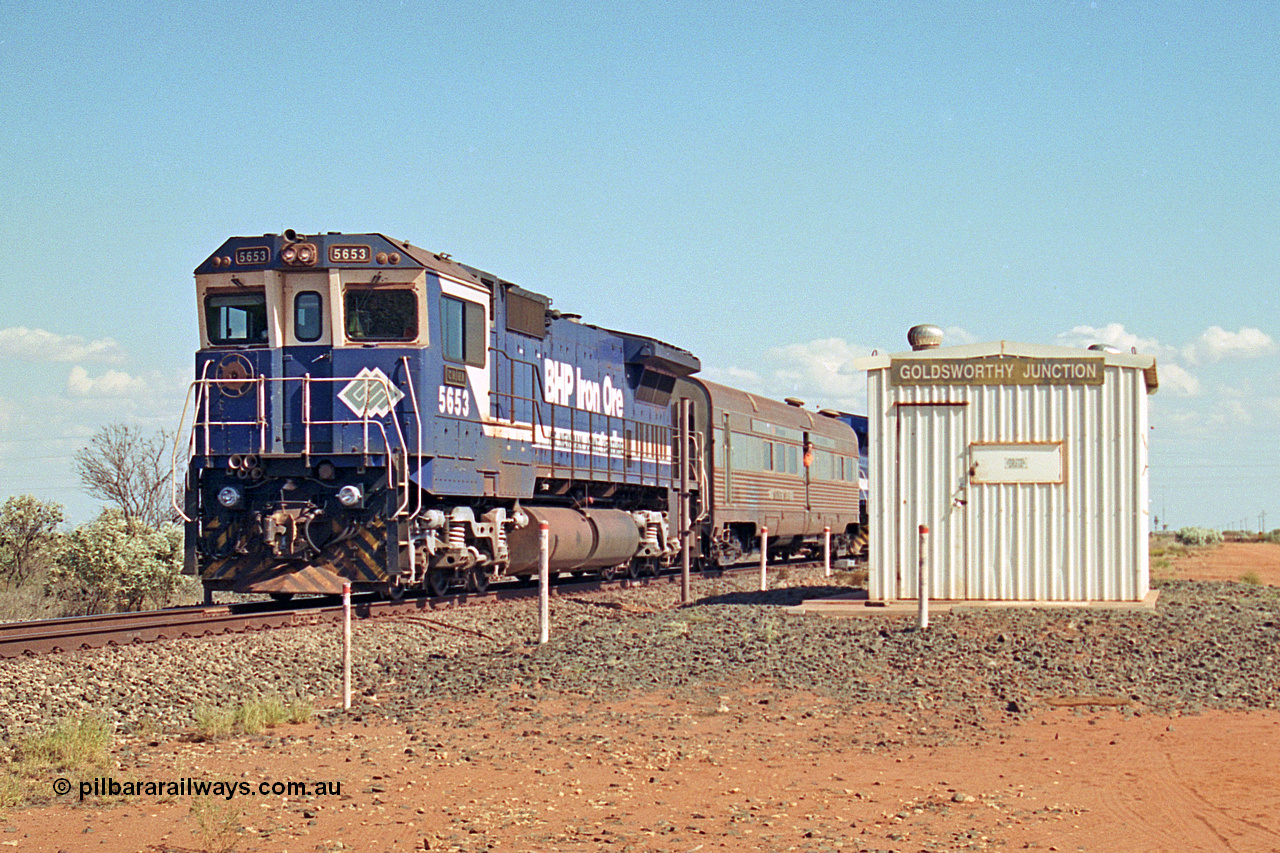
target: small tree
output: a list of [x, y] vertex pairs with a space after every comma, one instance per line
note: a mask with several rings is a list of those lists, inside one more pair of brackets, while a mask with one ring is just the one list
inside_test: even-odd
[[0, 508], [0, 577], [18, 587], [49, 562], [52, 548], [57, 536], [57, 528], [64, 520], [64, 507], [54, 502], [43, 503], [31, 495], [9, 497]]
[[182, 534], [177, 525], [170, 524], [158, 532], [135, 521], [131, 526], [120, 511], [108, 508], [94, 521], [77, 528], [68, 535], [49, 574], [48, 591], [65, 602], [67, 612], [84, 615], [140, 609], [144, 604], [166, 607], [182, 582]]
[[147, 436], [138, 428], [123, 424], [111, 424], [101, 428], [75, 456], [75, 468], [89, 494], [107, 501], [119, 510], [130, 530], [139, 524], [154, 530], [175, 519], [166, 487], [170, 473], [168, 452], [172, 445], [173, 436], [162, 430]]

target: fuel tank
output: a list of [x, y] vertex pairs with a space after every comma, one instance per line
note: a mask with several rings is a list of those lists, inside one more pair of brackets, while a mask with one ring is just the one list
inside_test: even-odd
[[510, 559], [508, 572], [512, 574], [527, 574], [539, 570], [539, 521], [546, 521], [549, 529], [550, 570], [554, 572], [608, 567], [627, 563], [637, 551], [643, 535], [631, 514], [620, 510], [580, 510], [552, 507], [525, 507], [530, 520], [528, 524], [511, 532], [508, 539]]

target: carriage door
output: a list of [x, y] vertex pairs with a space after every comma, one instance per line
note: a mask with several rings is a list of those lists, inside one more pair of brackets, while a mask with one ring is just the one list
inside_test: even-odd
[[888, 591], [892, 598], [913, 599], [918, 597], [919, 525], [927, 525], [929, 534], [925, 556], [931, 599], [961, 599], [967, 597], [968, 587], [966, 518], [967, 410], [965, 404], [899, 403], [895, 406], [897, 424], [895, 489], [898, 506], [896, 538], [897, 544], [896, 589]]

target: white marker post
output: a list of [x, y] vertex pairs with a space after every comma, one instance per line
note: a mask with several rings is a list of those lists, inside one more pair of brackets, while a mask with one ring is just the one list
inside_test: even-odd
[[351, 582], [344, 582], [342, 590], [343, 612], [343, 711], [349, 710], [351, 706], [351, 665], [352, 643], [351, 612]]
[[929, 529], [925, 524], [918, 527], [919, 535], [918, 576], [918, 627], [922, 630], [927, 628], [929, 623], [929, 589], [926, 556]]
[[549, 643], [549, 585], [550, 581], [549, 560], [549, 526], [547, 520], [539, 520], [539, 624], [540, 628], [539, 645]]
[[760, 541], [761, 543], [760, 568], [760, 591], [764, 592], [768, 590], [767, 575], [767, 556], [768, 534], [768, 526], [761, 527]]
[[680, 447], [679, 462], [681, 466], [679, 486], [679, 533], [681, 545], [681, 604], [688, 605], [691, 599], [690, 576], [691, 557], [690, 546], [690, 493], [689, 488], [690, 460], [690, 398], [682, 397], [679, 402], [679, 441]]
[[831, 528], [828, 526], [824, 526], [824, 565], [825, 577], [831, 577]]

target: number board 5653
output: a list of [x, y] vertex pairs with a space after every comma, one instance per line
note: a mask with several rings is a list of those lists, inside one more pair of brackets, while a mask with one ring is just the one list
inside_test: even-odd
[[468, 389], [451, 386], [441, 385], [438, 389], [438, 413], [456, 417], [470, 417], [470, 398]]

